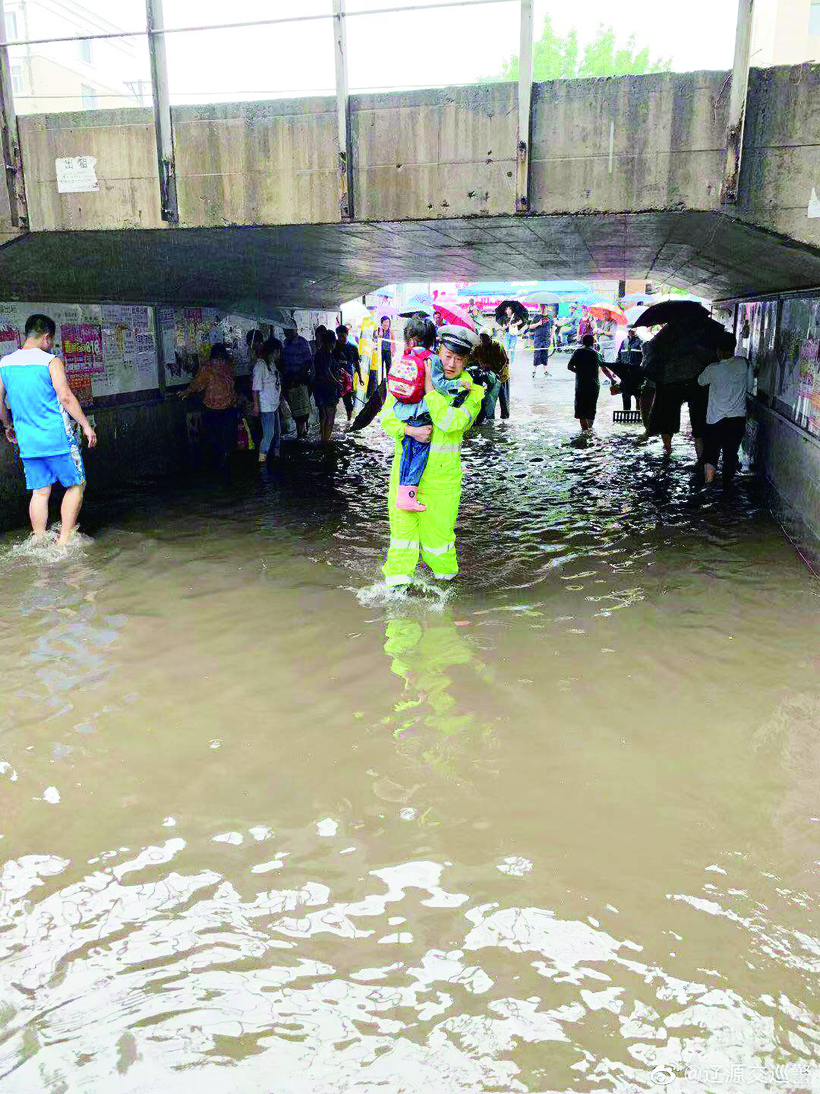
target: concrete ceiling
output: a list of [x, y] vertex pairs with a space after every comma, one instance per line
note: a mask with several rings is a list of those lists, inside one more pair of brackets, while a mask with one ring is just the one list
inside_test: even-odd
[[71, 302], [121, 302], [215, 306], [259, 315], [276, 306], [330, 308], [385, 283], [421, 280], [612, 278], [641, 278], [686, 288], [714, 299], [820, 286], [820, 252], [714, 212], [662, 212], [634, 214], [494, 218], [264, 227], [30, 233], [0, 247], [0, 299]]

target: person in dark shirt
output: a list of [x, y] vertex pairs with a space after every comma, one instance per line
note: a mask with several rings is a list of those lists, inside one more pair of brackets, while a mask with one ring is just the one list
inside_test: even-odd
[[354, 379], [358, 372], [361, 385], [363, 382], [359, 368], [359, 354], [357, 348], [348, 342], [348, 328], [341, 323], [336, 329], [336, 344], [334, 348], [334, 359], [337, 364], [337, 371], [345, 373], [349, 378], [349, 385], [342, 376], [343, 383], [342, 398], [347, 415], [348, 423], [352, 420], [354, 401], [353, 389]]
[[622, 344], [618, 354], [618, 372], [624, 411], [630, 411], [632, 407], [632, 399], [635, 399], [636, 408], [639, 408], [641, 388], [644, 381], [641, 365], [643, 354], [643, 344], [633, 327], [629, 332], [627, 338]]
[[314, 361], [314, 397], [319, 417], [320, 433], [322, 443], [328, 443], [331, 439], [337, 407], [341, 394], [341, 379], [339, 375], [339, 361], [333, 356], [337, 338], [331, 330], [323, 329], [319, 335], [319, 343]]
[[533, 362], [533, 378], [535, 378], [539, 364], [543, 365], [545, 377], [547, 373], [552, 342], [554, 321], [552, 315], [546, 311], [546, 305], [541, 305], [541, 312], [536, 321], [530, 328], [533, 336], [534, 357]]
[[310, 399], [310, 390], [313, 380], [313, 357], [308, 343], [305, 338], [299, 335], [295, 328], [286, 328], [284, 332], [285, 340], [282, 356], [282, 369], [283, 391], [297, 428], [297, 438], [306, 439], [311, 408]]
[[613, 381], [615, 376], [603, 363], [599, 355], [594, 349], [595, 340], [593, 334], [586, 334], [582, 340], [582, 348], [575, 351], [568, 364], [568, 369], [575, 374], [575, 416], [580, 422], [582, 431], [591, 431], [595, 417], [600, 390], [600, 369]]

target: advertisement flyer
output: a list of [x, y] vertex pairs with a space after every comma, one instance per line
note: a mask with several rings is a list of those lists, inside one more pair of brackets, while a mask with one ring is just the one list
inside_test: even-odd
[[91, 375], [105, 375], [101, 326], [87, 323], [73, 325], [63, 325], [61, 329], [62, 350], [67, 373], [75, 374], [84, 373]]

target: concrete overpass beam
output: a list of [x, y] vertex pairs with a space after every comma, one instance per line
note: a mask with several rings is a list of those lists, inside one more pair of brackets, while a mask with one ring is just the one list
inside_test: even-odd
[[342, 222], [352, 220], [354, 215], [352, 175], [352, 164], [350, 155], [351, 138], [346, 28], [345, 0], [333, 0], [335, 51], [335, 68], [338, 134], [339, 209]]
[[747, 98], [754, 10], [755, 0], [739, 0], [734, 65], [732, 74], [730, 104], [726, 143], [726, 161], [721, 196], [721, 204], [735, 204], [738, 199], [738, 194]]
[[[10, 227], [23, 230], [28, 229], [28, 222], [22, 160], [13, 95], [8, 49], [3, 45], [0, 49], [0, 148], [2, 152], [8, 202], [8, 221]], [[3, 0], [0, 0], [0, 36], [6, 41], [6, 26]], [[0, 221], [5, 218], [0, 206]]]
[[150, 60], [155, 123], [162, 219], [173, 224], [179, 220], [173, 130], [170, 103], [165, 37], [163, 33], [164, 25], [163, 0], [146, 0], [146, 19]]
[[530, 212], [530, 150], [532, 126], [533, 29], [533, 0], [520, 0], [520, 36], [518, 102], [518, 134], [516, 160], [516, 213], [526, 213]]

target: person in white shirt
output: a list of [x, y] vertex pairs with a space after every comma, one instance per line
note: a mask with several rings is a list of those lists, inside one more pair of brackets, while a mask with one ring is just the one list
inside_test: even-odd
[[708, 366], [699, 376], [698, 384], [709, 387], [703, 457], [705, 482], [709, 485], [714, 481], [719, 460], [722, 451], [724, 485], [730, 484], [739, 466], [738, 453], [746, 431], [746, 399], [752, 383], [752, 372], [748, 358], [735, 356], [736, 339], [728, 330], [718, 352], [718, 361]]
[[263, 435], [259, 450], [259, 466], [266, 464], [269, 452], [272, 446], [274, 458], [279, 458], [280, 452], [281, 432], [279, 414], [281, 398], [281, 378], [280, 369], [282, 354], [282, 345], [277, 339], [273, 338], [263, 343], [259, 351], [259, 355], [254, 367], [252, 383], [255, 413], [261, 420]]

